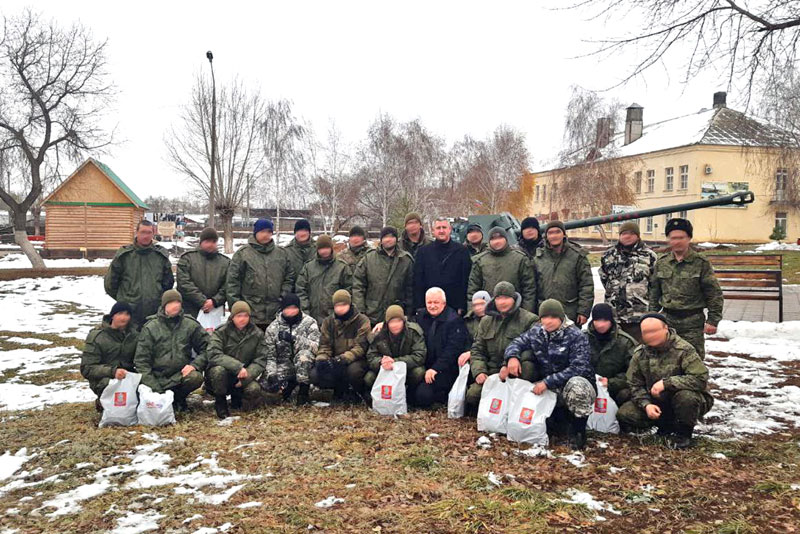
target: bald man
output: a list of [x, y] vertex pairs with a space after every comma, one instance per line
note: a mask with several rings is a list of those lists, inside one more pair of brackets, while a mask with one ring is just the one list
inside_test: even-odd
[[657, 426], [659, 435], [667, 437], [671, 446], [676, 449], [690, 448], [693, 430], [699, 418], [708, 412], [713, 405], [713, 399], [707, 390], [709, 372], [693, 346], [676, 334], [675, 330], [667, 325], [666, 317], [656, 312], [643, 315], [640, 324], [643, 344], [636, 348], [627, 373], [627, 381], [631, 391], [631, 399], [620, 407], [617, 417], [623, 428], [629, 431]]

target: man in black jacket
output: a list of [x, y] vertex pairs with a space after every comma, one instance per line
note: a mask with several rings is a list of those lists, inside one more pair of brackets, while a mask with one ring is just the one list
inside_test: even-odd
[[444, 291], [448, 305], [455, 310], [458, 314], [463, 316], [467, 309], [466, 297], [471, 265], [471, 258], [468, 250], [451, 239], [452, 228], [448, 219], [440, 217], [435, 220], [433, 227], [434, 242], [420, 248], [415, 259], [414, 268], [414, 309], [425, 307], [425, 295], [427, 290], [433, 287], [439, 287]]
[[425, 308], [418, 310], [414, 321], [424, 330], [426, 346], [425, 380], [416, 387], [414, 403], [419, 407], [426, 408], [436, 403], [447, 403], [449, 392], [458, 375], [458, 357], [469, 345], [469, 336], [462, 318], [447, 303], [445, 293], [440, 287], [432, 287], [425, 292]]

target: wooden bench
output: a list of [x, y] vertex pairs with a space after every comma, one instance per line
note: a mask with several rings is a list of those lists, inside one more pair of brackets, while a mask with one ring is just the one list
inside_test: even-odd
[[706, 257], [713, 266], [725, 299], [734, 300], [749, 300], [778, 301], [778, 321], [783, 322], [783, 298], [782, 255], [775, 255], [737, 254], [735, 255], [707, 255]]

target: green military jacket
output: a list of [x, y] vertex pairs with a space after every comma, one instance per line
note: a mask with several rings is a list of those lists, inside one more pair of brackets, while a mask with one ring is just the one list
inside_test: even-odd
[[407, 252], [397, 249], [394, 256], [389, 256], [382, 247], [367, 253], [357, 266], [353, 278], [353, 302], [357, 309], [362, 310], [373, 324], [383, 321], [384, 313], [389, 306], [395, 304], [400, 305], [408, 316], [411, 310], [413, 295], [413, 257]]
[[358, 312], [357, 308], [353, 305], [351, 317], [343, 321], [338, 319], [332, 314], [325, 319], [320, 328], [320, 342], [316, 360], [330, 360], [338, 357], [348, 364], [365, 359], [368, 342], [368, 336], [371, 331], [370, 320], [363, 314]]
[[104, 378], [114, 378], [118, 368], [122, 368], [128, 371], [134, 371], [134, 358], [138, 335], [137, 331], [131, 322], [125, 330], [118, 330], [111, 327], [111, 319], [108, 315], [103, 318], [101, 325], [91, 330], [87, 337], [81, 359], [80, 371], [82, 376], [88, 380], [91, 388], [95, 390]]
[[710, 404], [713, 400], [706, 390], [709, 376], [709, 371], [692, 345], [687, 342], [670, 329], [667, 341], [663, 347], [653, 348], [640, 344], [635, 350], [626, 376], [631, 392], [631, 400], [643, 409], [654, 401], [650, 393], [651, 387], [660, 380], [664, 380], [665, 390], [669, 393], [686, 390], [702, 393]]
[[118, 249], [105, 276], [104, 287], [107, 294], [117, 301], [127, 303], [133, 308], [132, 319], [136, 326], [140, 328], [147, 317], [158, 311], [162, 293], [173, 287], [174, 279], [168, 251], [154, 242], [150, 246], [142, 247], [135, 242]]
[[[517, 300], [514, 308], [504, 317], [497, 310], [493, 299], [487, 306], [485, 315], [481, 320], [471, 348], [470, 365], [470, 372], [474, 378], [481, 374], [491, 375], [499, 372], [504, 363], [504, 355], [506, 347], [516, 338], [529, 329], [539, 320], [538, 316], [526, 310], [521, 308], [521, 299]], [[527, 359], [527, 355], [523, 354], [521, 359]]]
[[211, 334], [207, 350], [196, 357], [192, 364], [198, 371], [205, 371], [212, 366], [220, 366], [226, 369], [230, 374], [237, 374], [242, 368], [246, 368], [248, 373], [247, 383], [258, 378], [266, 367], [267, 350], [264, 333], [250, 321], [244, 329], [240, 330], [234, 325], [232, 315], [226, 323], [219, 327]]
[[592, 353], [591, 362], [596, 374], [608, 378], [608, 389], [612, 396], [616, 396], [618, 392], [627, 387], [626, 375], [634, 350], [638, 344], [634, 339], [615, 325], [613, 325], [607, 336], [601, 336], [596, 332], [594, 325], [590, 322], [587, 334]]
[[195, 318], [207, 299], [213, 299], [215, 307], [223, 306], [226, 302], [225, 285], [230, 259], [226, 256], [217, 252], [208, 253], [198, 248], [183, 254], [178, 262], [176, 275], [177, 283], [177, 289], [183, 297], [183, 307], [186, 314]]
[[290, 262], [297, 277], [305, 264], [314, 258], [316, 250], [313, 240], [310, 237], [308, 242], [302, 245], [293, 238], [288, 245], [283, 248], [289, 255]]
[[356, 266], [365, 255], [372, 249], [366, 243], [361, 246], [354, 248], [349, 246], [336, 257], [350, 266], [352, 272], [355, 270]]
[[193, 363], [193, 350], [202, 363], [209, 340], [209, 335], [196, 320], [185, 315], [182, 311], [175, 317], [167, 317], [162, 306], [156, 315], [150, 316], [139, 334], [134, 360], [135, 371], [142, 374], [141, 383], [146, 385], [159, 394], [181, 383], [181, 371], [185, 365]]
[[419, 242], [415, 243], [411, 240], [405, 230], [402, 233], [401, 238], [398, 242], [398, 248], [410, 254], [412, 258], [415, 258], [417, 252], [421, 247], [431, 243], [432, 241], [426, 234], [424, 228], [420, 230], [420, 238]]
[[477, 291], [485, 290], [492, 294], [497, 283], [501, 281], [510, 282], [522, 297], [521, 307], [531, 312], [535, 310], [537, 295], [537, 284], [528, 260], [524, 253], [507, 246], [498, 252], [490, 248], [473, 258], [473, 263], [469, 278], [467, 294], [467, 300], [471, 308], [472, 297]]
[[386, 354], [396, 361], [406, 362], [407, 370], [425, 366], [427, 352], [424, 334], [420, 326], [415, 323], [406, 321], [404, 330], [397, 336], [391, 335], [386, 324], [370, 343], [367, 355], [367, 361], [370, 369], [377, 373], [380, 369], [381, 360]]
[[559, 255], [547, 244], [543, 248], [538, 248], [532, 261], [535, 270], [536, 282], [538, 288], [536, 310], [543, 300], [552, 299], [558, 300], [563, 306], [566, 314], [574, 322], [579, 314], [589, 318], [594, 300], [594, 284], [587, 251], [578, 245], [570, 242], [565, 238], [562, 251]]
[[226, 279], [226, 295], [229, 307], [241, 299], [250, 306], [253, 320], [256, 324], [268, 324], [274, 319], [280, 308], [279, 303], [282, 295], [293, 291], [296, 274], [292, 267], [289, 254], [286, 250], [276, 246], [274, 240], [265, 245], [259, 243], [252, 235], [246, 245], [242, 247], [233, 255]]
[[487, 243], [483, 242], [477, 247], [472, 246], [470, 243], [466, 242], [464, 245], [469, 252], [472, 260], [474, 262], [477, 256], [484, 252], [489, 248]]
[[350, 268], [345, 262], [333, 257], [323, 261], [319, 256], [305, 264], [299, 274], [296, 284], [296, 291], [301, 303], [302, 311], [308, 314], [320, 324], [333, 312], [332, 296], [337, 290], [344, 289], [350, 292], [352, 287], [352, 272]]
[[651, 311], [670, 310], [688, 311], [708, 309], [707, 323], [717, 326], [722, 317], [724, 298], [710, 262], [704, 257], [690, 249], [682, 261], [677, 261], [672, 252], [661, 254], [656, 261], [650, 285], [649, 306]]

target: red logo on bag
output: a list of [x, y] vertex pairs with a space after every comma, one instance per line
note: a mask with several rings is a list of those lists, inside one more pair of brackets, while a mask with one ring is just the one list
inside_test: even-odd
[[534, 413], [534, 410], [529, 408], [523, 408], [521, 411], [519, 421], [520, 423], [528, 425], [531, 424]]
[[385, 385], [381, 386], [381, 398], [384, 399], [391, 399], [392, 397], [392, 386], [390, 385]]
[[496, 399], [498, 398], [492, 399], [490, 406], [489, 411], [491, 414], [499, 414], [502, 403], [502, 399], [498, 399]]
[[114, 406], [126, 406], [127, 402], [127, 393], [125, 392], [116, 392], [114, 395]]
[[595, 401], [595, 412], [598, 413], [606, 413], [607, 411], [607, 399], [603, 398], [597, 398]]

